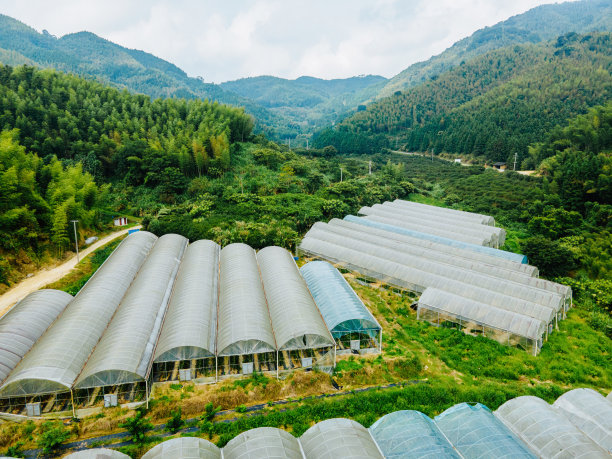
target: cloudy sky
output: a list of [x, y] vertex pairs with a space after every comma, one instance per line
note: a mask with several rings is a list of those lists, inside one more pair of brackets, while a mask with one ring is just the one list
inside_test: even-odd
[[86, 0], [0, 0], [0, 12], [13, 17], [41, 31], [45, 29], [58, 37], [69, 33], [86, 30], [124, 46], [143, 50], [176, 64], [191, 76], [201, 76], [208, 82], [220, 82], [249, 76], [272, 75], [290, 78], [307, 75], [325, 78], [339, 78], [362, 74], [379, 74], [390, 78], [411, 64], [438, 54], [458, 40], [485, 26], [489, 26], [541, 4], [555, 2], [548, 0], [304, 0], [151, 0], [147, 1], [113, 0], [98, 1]]

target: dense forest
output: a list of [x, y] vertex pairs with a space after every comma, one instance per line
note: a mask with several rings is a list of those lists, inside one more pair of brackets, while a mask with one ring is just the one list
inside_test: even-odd
[[245, 107], [246, 111], [256, 118], [258, 130], [272, 136], [296, 132], [289, 123], [260, 105], [235, 93], [223, 90], [219, 85], [205, 82], [202, 77], [194, 78], [190, 77], [182, 70], [171, 63], [143, 51], [126, 48], [111, 42], [89, 32], [78, 32], [58, 38], [45, 31], [41, 33], [26, 25], [8, 16], [0, 15], [0, 62], [14, 66], [26, 64], [43, 68], [51, 68], [91, 79], [136, 93], [145, 94], [155, 98], [171, 98], [200, 99]]
[[379, 148], [384, 145], [380, 137], [384, 135], [388, 147], [406, 149], [410, 151], [424, 151], [433, 149], [435, 153], [448, 152], [455, 154], [481, 156], [490, 161], [512, 161], [517, 153], [519, 166], [528, 156], [528, 146], [541, 139], [556, 126], [565, 124], [568, 119], [586, 111], [589, 107], [606, 102], [612, 94], [612, 34], [575, 35], [569, 34], [545, 44], [514, 46], [487, 53], [417, 87], [370, 105], [364, 110], [345, 120], [334, 132], [324, 131], [315, 142], [319, 147], [329, 143], [344, 153], [348, 153], [345, 145], [360, 144], [352, 140], [370, 137]]
[[608, 0], [592, 0], [566, 2], [558, 4], [541, 5], [489, 27], [484, 28], [457, 42], [440, 54], [425, 61], [413, 64], [388, 81], [378, 94], [378, 98], [390, 96], [397, 91], [403, 91], [424, 82], [476, 57], [496, 49], [518, 44], [547, 41], [570, 32], [583, 33], [598, 31], [612, 31], [612, 6]]
[[152, 100], [147, 96], [135, 95], [73, 76], [26, 66], [15, 68], [0, 66], [0, 124], [3, 128], [0, 146], [0, 195], [2, 236], [0, 246], [6, 256], [0, 263], [0, 282], [7, 282], [9, 267], [37, 260], [44, 256], [50, 241], [56, 253], [61, 253], [67, 246], [72, 233], [67, 231], [69, 219], [80, 219], [80, 228], [85, 230], [97, 227], [100, 223], [99, 211], [108, 207], [108, 182], [119, 184], [117, 194], [121, 195], [126, 187], [142, 187], [150, 192], [151, 199], [160, 202], [172, 202], [187, 189], [189, 181], [194, 177], [223, 175], [229, 168], [232, 148], [236, 148], [236, 142], [249, 139], [254, 121], [240, 109], [197, 100], [163, 99]]

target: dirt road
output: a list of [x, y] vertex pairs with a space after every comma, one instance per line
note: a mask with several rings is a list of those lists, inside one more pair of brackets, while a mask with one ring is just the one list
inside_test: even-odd
[[[30, 293], [58, 280], [70, 272], [77, 265], [77, 260], [76, 255], [59, 266], [49, 269], [44, 269], [33, 276], [25, 279], [3, 294], [0, 298], [0, 316], [4, 315], [15, 303], [26, 296]], [[141, 228], [138, 226], [113, 233], [101, 239], [88, 247], [84, 250], [79, 252], [80, 260], [93, 251], [113, 240], [127, 233], [131, 229]]]

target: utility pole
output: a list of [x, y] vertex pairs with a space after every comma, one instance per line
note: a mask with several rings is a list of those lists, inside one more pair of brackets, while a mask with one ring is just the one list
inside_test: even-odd
[[433, 148], [431, 151], [431, 160], [433, 163]]
[[289, 137], [288, 142], [288, 146], [291, 151], [291, 140]]
[[343, 172], [342, 167], [340, 167], [341, 177], [341, 183], [343, 180]]
[[310, 139], [306, 138], [306, 149], [309, 150], [309, 140]]
[[513, 170], [516, 171], [517, 154], [515, 151], [514, 161], [514, 165]]
[[370, 159], [369, 164], [369, 175], [373, 174], [372, 173], [372, 162]]
[[79, 259], [78, 242], [76, 227], [76, 223], [80, 220], [71, 220], [72, 224], [73, 222], [75, 240], [75, 244], [77, 259], [77, 263], [79, 263]]

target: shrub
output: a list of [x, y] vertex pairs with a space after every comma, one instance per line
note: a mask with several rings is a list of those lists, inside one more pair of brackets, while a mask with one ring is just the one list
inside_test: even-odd
[[153, 428], [153, 426], [148, 418], [144, 417], [146, 409], [137, 409], [135, 415], [126, 419], [123, 423], [119, 423], [119, 427], [124, 428], [130, 433], [133, 442], [137, 444], [141, 444], [145, 442], [147, 432]]
[[56, 422], [47, 421], [41, 425], [41, 434], [37, 440], [37, 444], [43, 451], [46, 454], [53, 452], [58, 446], [70, 437], [70, 433], [62, 423], [58, 421]]
[[177, 409], [172, 411], [170, 420], [166, 424], [166, 430], [172, 433], [175, 433], [182, 428], [185, 422], [182, 418], [182, 412], [181, 407]]

